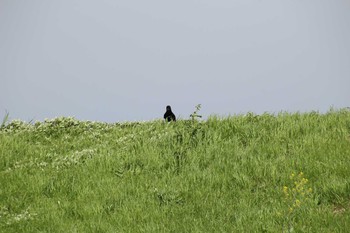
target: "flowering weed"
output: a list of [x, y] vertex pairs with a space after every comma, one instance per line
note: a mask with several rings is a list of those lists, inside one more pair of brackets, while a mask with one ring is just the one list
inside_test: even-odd
[[313, 191], [311, 187], [309, 187], [309, 180], [304, 177], [304, 173], [300, 172], [299, 174], [292, 173], [289, 178], [289, 184], [284, 186], [282, 190], [283, 196], [283, 207], [284, 205], [283, 213], [279, 212], [279, 215], [283, 217], [283, 230], [288, 232], [292, 231], [294, 223], [298, 221], [299, 217], [303, 215], [309, 211], [309, 208], [313, 208], [312, 193]]

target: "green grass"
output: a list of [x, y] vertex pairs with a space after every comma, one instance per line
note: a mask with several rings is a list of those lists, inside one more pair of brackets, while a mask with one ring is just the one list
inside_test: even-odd
[[109, 124], [97, 122], [84, 122], [69, 118], [58, 118], [30, 124], [19, 121], [8, 122], [0, 130], [0, 232], [293, 232], [347, 232], [350, 227], [350, 110], [332, 110], [324, 114], [315, 112], [305, 113], [288, 113], [255, 115], [251, 113], [223, 118], [214, 116], [202, 121], [188, 120], [166, 123], [159, 121]]

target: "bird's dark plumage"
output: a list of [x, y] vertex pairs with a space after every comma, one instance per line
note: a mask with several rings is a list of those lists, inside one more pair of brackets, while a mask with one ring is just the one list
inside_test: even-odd
[[170, 105], [166, 106], [166, 113], [165, 111], [164, 117], [165, 121], [169, 122], [172, 121], [176, 121], [176, 117], [174, 113], [172, 111], [170, 106], [168, 106]]

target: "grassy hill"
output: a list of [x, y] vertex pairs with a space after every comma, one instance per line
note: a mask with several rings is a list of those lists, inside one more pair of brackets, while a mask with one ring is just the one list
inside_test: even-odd
[[334, 110], [324, 114], [314, 113], [288, 113], [255, 115], [251, 113], [223, 118], [211, 117], [204, 121], [188, 120], [166, 123], [160, 121], [109, 124], [98, 122], [79, 121], [73, 118], [58, 118], [30, 124], [19, 121], [12, 121], [0, 129], [0, 232], [292, 232], [347, 232], [350, 227], [350, 110]]

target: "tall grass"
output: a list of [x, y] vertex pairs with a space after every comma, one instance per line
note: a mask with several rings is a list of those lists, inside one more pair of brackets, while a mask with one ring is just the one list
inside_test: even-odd
[[333, 110], [322, 115], [316, 112], [304, 113], [288, 113], [256, 115], [252, 113], [222, 118], [215, 115], [202, 122], [194, 119], [167, 123], [160, 121], [108, 124], [97, 122], [86, 122], [64, 117], [30, 124], [20, 121], [13, 121], [5, 125], [0, 132], [0, 232], [293, 232], [347, 232], [350, 226], [350, 112], [346, 110]]
[[4, 117], [3, 118], [2, 123], [0, 125], [0, 129], [5, 127], [5, 126], [9, 119], [9, 114], [10, 113], [6, 112]]

